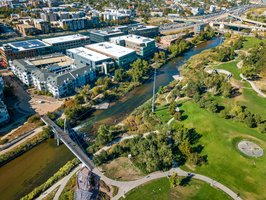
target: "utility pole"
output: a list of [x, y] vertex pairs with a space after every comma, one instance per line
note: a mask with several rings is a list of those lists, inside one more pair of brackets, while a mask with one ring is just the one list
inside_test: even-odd
[[154, 73], [154, 78], [153, 91], [152, 104], [152, 111], [154, 114], [154, 108], [155, 98], [155, 94], [156, 80], [156, 67]]

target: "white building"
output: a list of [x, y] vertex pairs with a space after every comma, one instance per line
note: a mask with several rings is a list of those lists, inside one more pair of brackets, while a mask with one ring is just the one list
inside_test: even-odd
[[135, 50], [138, 55], [143, 58], [147, 58], [153, 56], [157, 49], [154, 39], [149, 38], [136, 35], [124, 35], [126, 36], [122, 36], [111, 38], [110, 37], [110, 42], [112, 42], [118, 45], [122, 46]]
[[107, 42], [101, 42], [103, 43], [98, 43], [85, 46], [87, 48], [91, 50], [107, 56], [112, 58], [116, 63], [119, 67], [127, 67], [137, 59], [137, 56], [136, 51], [133, 50], [128, 48], [117, 45], [113, 43]]
[[52, 46], [54, 52], [65, 52], [66, 50], [67, 49], [79, 47], [84, 46], [88, 44], [90, 44], [90, 38], [87, 36], [86, 36], [79, 34], [74, 34], [76, 35], [71, 35], [55, 37], [51, 38], [43, 39], [42, 41]]
[[96, 52], [83, 47], [77, 47], [79, 48], [68, 49], [66, 53], [67, 53], [68, 56], [75, 60], [75, 64], [78, 65], [85, 65], [92, 68], [97, 72], [101, 73], [108, 74], [113, 67], [114, 67], [114, 63], [112, 60], [112, 58]]

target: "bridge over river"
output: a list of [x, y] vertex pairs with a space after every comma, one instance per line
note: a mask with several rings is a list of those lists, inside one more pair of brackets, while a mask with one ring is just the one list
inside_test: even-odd
[[54, 133], [57, 140], [61, 140], [69, 149], [88, 169], [92, 171], [95, 167], [93, 163], [89, 157], [85, 153], [71, 138], [68, 133], [65, 132], [54, 122], [46, 115], [43, 115], [41, 118], [42, 121], [48, 126], [52, 128], [53, 133]]

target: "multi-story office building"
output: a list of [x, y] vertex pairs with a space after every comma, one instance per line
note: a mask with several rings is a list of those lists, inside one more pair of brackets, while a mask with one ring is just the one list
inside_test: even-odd
[[66, 96], [72, 94], [76, 88], [81, 87], [86, 84], [95, 79], [95, 71], [92, 67], [80, 64], [78, 65], [74, 65], [74, 60], [69, 57], [62, 54], [53, 54], [42, 56], [26, 59], [15, 60], [10, 63], [12, 72], [25, 84], [29, 86], [34, 86], [37, 90], [48, 91], [53, 94], [54, 97], [58, 98]]
[[32, 40], [31, 40], [15, 42], [5, 44], [1, 47], [0, 48], [0, 52], [3, 58], [3, 60], [7, 65], [9, 60], [10, 61], [15, 59], [19, 59], [29, 57], [34, 57], [40, 55], [46, 54], [51, 52], [51, 45], [36, 39]]
[[88, 36], [80, 35], [82, 34], [78, 34], [74, 35], [70, 35], [57, 37], [44, 39], [42, 41], [52, 46], [53, 53], [54, 52], [66, 52], [66, 49], [74, 48], [84, 46], [88, 44], [90, 44], [90, 39]]
[[102, 43], [98, 43], [85, 46], [87, 48], [91, 50], [107, 56], [112, 58], [119, 67], [126, 67], [128, 66], [137, 59], [137, 56], [136, 51], [133, 50], [128, 48], [117, 45], [113, 43], [108, 42], [104, 42]]
[[128, 31], [129, 34], [133, 34], [138, 35], [145, 37], [151, 37], [149, 38], [155, 37], [159, 35], [159, 27], [157, 26], [150, 26], [138, 25], [136, 26], [130, 26], [130, 27]]
[[90, 44], [90, 38], [87, 36], [86, 36], [78, 34], [74, 35], [70, 35], [51, 38], [44, 39], [41, 41], [36, 39], [34, 40], [29, 40], [9, 43], [5, 44], [1, 47], [0, 48], [0, 52], [3, 58], [4, 62], [8, 65], [8, 62], [13, 60], [16, 59], [29, 58], [47, 54], [55, 52], [65, 52], [67, 48], [68, 49], [78, 47], [84, 46], [88, 44]]
[[90, 36], [91, 42], [96, 43], [102, 42], [106, 42], [110, 40], [110, 38], [119, 36], [124, 35], [124, 32], [123, 32], [119, 30], [111, 29], [113, 30], [104, 30], [106, 31], [98, 30], [90, 32]]
[[107, 74], [114, 69], [114, 63], [110, 57], [104, 55], [88, 49], [83, 47], [77, 47], [79, 48], [68, 49], [67, 51], [67, 55], [75, 60], [74, 63], [79, 66], [80, 64], [92, 67], [96, 72], [101, 73]]
[[155, 45], [155, 40], [150, 38], [134, 35], [124, 35], [126, 36], [121, 36], [113, 38], [110, 39], [110, 41], [118, 45], [122, 46], [135, 50], [138, 55], [142, 58], [148, 58], [154, 55], [154, 54], [157, 50], [156, 43]]

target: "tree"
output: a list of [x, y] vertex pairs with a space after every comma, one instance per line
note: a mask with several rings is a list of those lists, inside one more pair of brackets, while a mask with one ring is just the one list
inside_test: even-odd
[[174, 118], [179, 121], [183, 120], [182, 119], [182, 113], [181, 112], [177, 112], [174, 114]]
[[178, 102], [172, 101], [170, 104], [169, 109], [169, 113], [172, 115], [174, 115], [176, 111], [177, 103]]
[[248, 65], [244, 65], [240, 70], [242, 74], [248, 78], [252, 79], [253, 77], [257, 75], [257, 69], [253, 66]]
[[133, 81], [134, 82], [138, 83], [142, 81], [144, 76], [146, 76], [149, 70], [149, 66], [147, 61], [139, 59], [137, 60], [133, 63], [131, 65], [132, 68], [130, 73]]
[[126, 75], [125, 71], [123, 71], [125, 70], [121, 68], [116, 70], [115, 71], [114, 80], [120, 82], [121, 82], [125, 79]]
[[110, 127], [105, 125], [101, 125], [98, 130], [98, 132], [97, 139], [96, 139], [98, 144], [101, 145], [105, 145], [112, 141], [114, 139], [114, 135], [112, 133], [109, 129]]
[[169, 179], [170, 185], [173, 189], [175, 187], [179, 185], [180, 185], [181, 180], [180, 179], [177, 173], [174, 173]]
[[187, 138], [181, 142], [179, 146], [179, 149], [183, 155], [187, 158], [190, 158], [191, 156], [191, 150], [190, 143], [188, 138]]

